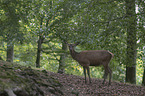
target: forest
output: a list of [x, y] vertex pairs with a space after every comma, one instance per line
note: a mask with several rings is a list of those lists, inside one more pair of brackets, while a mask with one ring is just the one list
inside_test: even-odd
[[[107, 50], [113, 53], [114, 56], [109, 65], [112, 70], [112, 81], [116, 81], [124, 83], [128, 83], [143, 86], [145, 85], [145, 20], [145, 0], [1, 0], [0, 3], [0, 60], [18, 64], [27, 67], [31, 67], [35, 69], [41, 70], [45, 70], [56, 73], [65, 74], [75, 75], [84, 77], [83, 71], [83, 67], [71, 57], [67, 44], [65, 42], [76, 44], [77, 42], [81, 43], [74, 49], [78, 52], [86, 50]], [[90, 66], [90, 73], [92, 78], [96, 78], [103, 79], [104, 70], [103, 66], [97, 67]]]

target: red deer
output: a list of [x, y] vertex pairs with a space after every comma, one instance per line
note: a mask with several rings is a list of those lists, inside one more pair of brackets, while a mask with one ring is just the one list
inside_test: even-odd
[[89, 66], [98, 66], [103, 65], [105, 70], [104, 73], [104, 80], [102, 84], [106, 83], [105, 82], [106, 77], [107, 78], [109, 72], [109, 84], [107, 85], [111, 85], [111, 81], [112, 75], [111, 77], [112, 71], [109, 66], [109, 63], [112, 57], [114, 56], [113, 53], [110, 52], [106, 50], [95, 50], [83, 51], [79, 53], [74, 50], [74, 48], [80, 43], [74, 44], [68, 44], [66, 41], [66, 43], [69, 47], [70, 55], [71, 53], [72, 58], [78, 62], [81, 66], [83, 66], [84, 73], [85, 77], [85, 83], [87, 82], [86, 79], [86, 69], [88, 74], [90, 84], [91, 82], [90, 73]]

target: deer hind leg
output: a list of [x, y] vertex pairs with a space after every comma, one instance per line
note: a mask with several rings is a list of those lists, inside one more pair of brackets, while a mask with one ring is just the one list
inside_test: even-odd
[[112, 69], [111, 71], [110, 67], [108, 67], [109, 73], [109, 85], [111, 85], [111, 81], [112, 75]]
[[86, 78], [86, 67], [83, 66], [84, 73], [85, 79], [85, 83], [87, 83]]
[[104, 71], [105, 69], [104, 73], [104, 77], [103, 75], [104, 79], [102, 84], [104, 84], [109, 72], [108, 67], [109, 66], [104, 66]]

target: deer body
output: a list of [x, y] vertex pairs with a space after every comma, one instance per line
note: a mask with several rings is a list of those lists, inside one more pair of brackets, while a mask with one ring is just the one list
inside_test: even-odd
[[79, 53], [74, 50], [74, 47], [78, 45], [76, 44], [68, 44], [70, 52], [71, 55], [73, 59], [77, 61], [81, 66], [83, 66], [85, 78], [85, 83], [86, 81], [86, 69], [89, 77], [90, 84], [91, 82], [89, 67], [90, 66], [98, 66], [103, 65], [105, 70], [104, 78], [103, 85], [105, 81], [106, 77], [107, 79], [108, 72], [109, 74], [109, 86], [111, 83], [111, 77], [112, 71], [109, 67], [109, 65], [108, 67], [110, 61], [113, 56], [114, 55], [110, 52], [106, 50], [97, 50], [83, 51]]

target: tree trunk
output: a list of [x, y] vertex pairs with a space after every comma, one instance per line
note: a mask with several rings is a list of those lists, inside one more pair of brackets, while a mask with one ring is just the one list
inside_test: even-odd
[[11, 62], [13, 62], [14, 50], [14, 45], [12, 44], [7, 44], [7, 57], [6, 61]]
[[135, 0], [126, 0], [126, 7], [127, 23], [127, 48], [126, 52], [127, 50], [126, 59], [126, 82], [133, 83], [131, 84], [136, 84], [136, 53], [137, 55], [136, 50], [137, 43], [135, 42], [137, 42], [136, 37], [136, 18], [135, 13], [136, 15], [135, 10]]
[[[43, 36], [41, 31], [40, 31], [39, 36], [38, 43], [37, 52], [36, 63], [36, 67], [39, 68], [40, 68], [40, 58], [41, 52], [41, 48], [43, 41], [45, 38]], [[42, 25], [44, 17], [43, 15], [40, 19], [40, 29], [42, 28]]]
[[145, 86], [145, 66], [144, 68], [143, 78], [142, 85]]
[[42, 36], [39, 36], [38, 45], [37, 52], [36, 65], [37, 68], [40, 68], [40, 61], [41, 49], [42, 44], [43, 40], [41, 37]]
[[143, 79], [142, 84], [144, 87], [145, 85], [145, 47], [143, 47], [144, 52], [143, 50], [144, 54], [142, 60], [143, 58], [143, 61], [144, 71], [142, 81]]
[[65, 52], [60, 55], [59, 66], [58, 73], [62, 73], [61, 74], [65, 73], [65, 63], [66, 53], [65, 53], [67, 49], [67, 44], [63, 43], [62, 44], [62, 50]]

